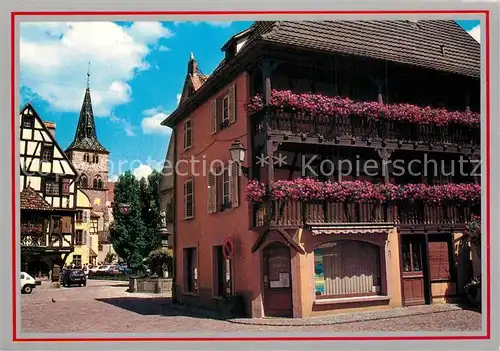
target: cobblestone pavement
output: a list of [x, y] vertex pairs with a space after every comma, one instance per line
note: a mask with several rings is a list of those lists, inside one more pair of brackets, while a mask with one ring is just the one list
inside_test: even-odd
[[128, 285], [124, 282], [100, 281], [89, 281], [87, 287], [78, 287], [54, 289], [36, 289], [31, 295], [22, 295], [22, 332], [59, 332], [64, 333], [68, 332], [149, 333], [172, 332], [260, 332], [334, 332], [365, 331], [479, 331], [481, 327], [481, 314], [475, 311], [465, 310], [452, 306], [430, 307], [432, 306], [373, 313], [358, 313], [354, 315], [338, 315], [334, 317], [320, 317], [294, 322], [294, 325], [283, 325], [291, 322], [281, 319], [261, 319], [248, 324], [249, 320], [241, 320], [225, 321], [202, 317], [172, 306], [168, 296], [159, 296], [155, 294], [131, 294], [126, 292]]

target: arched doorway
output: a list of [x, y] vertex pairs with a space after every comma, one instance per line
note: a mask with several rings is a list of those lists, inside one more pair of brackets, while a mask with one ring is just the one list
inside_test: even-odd
[[284, 244], [279, 242], [274, 242], [263, 248], [263, 275], [264, 297], [264, 312], [266, 316], [281, 317], [291, 317], [293, 314], [292, 291], [291, 272], [291, 259], [290, 248]]
[[328, 298], [376, 295], [381, 293], [380, 247], [367, 242], [354, 240], [336, 240], [318, 246], [314, 251], [315, 270], [314, 274], [315, 282], [315, 290], [316, 298]]

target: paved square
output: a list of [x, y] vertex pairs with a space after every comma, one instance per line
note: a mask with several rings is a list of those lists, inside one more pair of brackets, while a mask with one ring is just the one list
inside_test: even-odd
[[[31, 295], [22, 295], [22, 332], [55, 333], [77, 332], [124, 333], [130, 332], [141, 333], [182, 332], [256, 332], [260, 331], [273, 332], [334, 332], [365, 331], [481, 331], [481, 314], [475, 311], [460, 309], [454, 309], [425, 314], [433, 309], [428, 306], [420, 307], [422, 314], [410, 316], [355, 322], [345, 322], [328, 325], [304, 326], [306, 325], [285, 326], [254, 324], [242, 324], [191, 315], [171, 306], [170, 297], [153, 294], [131, 294], [126, 292], [128, 286], [127, 282], [99, 281], [88, 281], [87, 286], [56, 289], [37, 288]], [[360, 313], [360, 319], [364, 319]]]

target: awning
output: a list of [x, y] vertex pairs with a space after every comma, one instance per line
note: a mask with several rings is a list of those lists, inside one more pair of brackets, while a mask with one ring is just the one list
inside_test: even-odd
[[382, 223], [355, 224], [345, 223], [341, 223], [337, 224], [329, 224], [311, 225], [307, 228], [312, 232], [312, 235], [353, 235], [382, 234], [386, 234], [396, 226], [394, 224]]
[[89, 256], [92, 257], [98, 257], [98, 256], [92, 248], [89, 248]]

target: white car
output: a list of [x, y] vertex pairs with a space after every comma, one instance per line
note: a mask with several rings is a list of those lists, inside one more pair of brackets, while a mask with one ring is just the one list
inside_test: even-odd
[[27, 273], [25, 272], [21, 272], [20, 279], [20, 283], [22, 293], [30, 294], [36, 286], [37, 285], [39, 285], [37, 281], [31, 276]]

